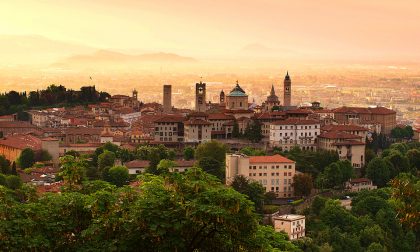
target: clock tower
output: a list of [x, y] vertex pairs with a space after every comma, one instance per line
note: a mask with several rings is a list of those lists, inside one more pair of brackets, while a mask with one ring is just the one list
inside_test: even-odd
[[201, 80], [200, 83], [196, 83], [196, 95], [195, 106], [195, 110], [199, 112], [205, 112], [206, 110], [206, 83], [203, 83]]
[[284, 80], [284, 103], [283, 103], [285, 107], [291, 106], [291, 80], [289, 75], [288, 72], [287, 73]]

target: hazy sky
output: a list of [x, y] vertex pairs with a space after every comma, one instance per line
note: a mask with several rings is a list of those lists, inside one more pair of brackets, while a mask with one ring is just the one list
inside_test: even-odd
[[52, 39], [75, 42], [97, 47], [127, 49], [170, 51], [190, 55], [226, 54], [239, 50], [247, 44], [258, 43], [271, 48], [334, 58], [346, 57], [355, 58], [360, 57], [392, 59], [409, 59], [414, 60], [420, 58], [420, 0], [414, 0], [268, 0], [241, 0], [233, 1], [201, 0], [154, 0], [148, 1], [132, 0], [3, 0], [0, 3], [0, 34], [41, 35]]

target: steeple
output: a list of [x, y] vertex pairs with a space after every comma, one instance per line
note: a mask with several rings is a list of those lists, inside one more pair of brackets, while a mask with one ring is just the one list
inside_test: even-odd
[[272, 87], [270, 92], [270, 96], [276, 95], [275, 94], [274, 86], [272, 83]]
[[285, 77], [285, 80], [290, 80], [290, 77], [288, 71], [287, 72], [287, 73]]

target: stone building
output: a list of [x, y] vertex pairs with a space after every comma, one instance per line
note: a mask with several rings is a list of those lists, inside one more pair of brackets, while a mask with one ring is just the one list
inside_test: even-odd
[[226, 95], [226, 108], [229, 110], [248, 110], [248, 96], [245, 92], [239, 85], [238, 80], [235, 87], [235, 88], [232, 89], [230, 93]]
[[275, 107], [279, 107], [280, 105], [280, 101], [277, 95], [275, 93], [274, 86], [273, 84], [269, 95], [266, 100], [263, 104], [262, 106], [264, 111], [267, 112], [271, 112], [274, 106]]
[[284, 150], [290, 150], [294, 147], [297, 146], [304, 150], [316, 150], [317, 142], [317, 137], [320, 133], [320, 122], [315, 120], [285, 119], [287, 120], [273, 122], [270, 126], [270, 145], [273, 147], [278, 147]]
[[378, 123], [381, 125], [381, 129], [382, 133], [386, 134], [390, 134], [392, 129], [396, 127], [396, 111], [382, 107], [370, 107], [366, 108], [360, 107], [342, 107], [340, 108], [334, 109], [334, 117], [337, 122], [341, 124], [359, 124], [363, 125], [368, 124]]

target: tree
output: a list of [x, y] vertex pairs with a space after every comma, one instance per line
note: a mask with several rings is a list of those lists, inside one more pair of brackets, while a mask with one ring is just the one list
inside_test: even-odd
[[239, 125], [237, 121], [235, 119], [234, 121], [232, 133], [232, 138], [237, 138], [241, 137], [241, 134], [239, 130]]
[[300, 196], [309, 196], [311, 193], [313, 186], [313, 180], [311, 175], [309, 174], [301, 173], [303, 174], [296, 174], [293, 179], [293, 182], [292, 187], [293, 185], [295, 195]]
[[15, 193], [0, 186], [0, 208], [6, 211], [0, 211], [1, 225], [0, 247], [7, 251], [14, 250], [25, 251], [30, 250], [43, 251], [60, 250], [106, 251], [110, 249], [132, 251], [234, 251], [239, 248], [244, 251], [269, 251], [274, 250], [297, 251], [297, 247], [289, 241], [284, 233], [274, 232], [273, 228], [258, 225], [259, 217], [255, 214], [252, 202], [243, 195], [217, 181], [213, 176], [196, 169], [181, 173], [169, 173], [159, 176], [148, 174], [140, 175], [139, 188], [126, 187], [116, 188], [106, 183], [86, 182], [95, 184], [91, 191], [75, 192], [64, 191], [60, 194], [46, 194], [31, 201], [20, 202], [14, 197]]
[[86, 160], [84, 159], [67, 155], [65, 156], [60, 158], [60, 160], [61, 166], [59, 175], [64, 179], [64, 182], [67, 187], [69, 191], [77, 190], [81, 188], [82, 181], [84, 181], [87, 164]]
[[344, 183], [352, 177], [354, 173], [353, 167], [351, 166], [350, 162], [346, 160], [347, 161], [338, 161], [331, 164], [327, 166], [317, 179], [317, 184], [322, 187], [332, 188], [333, 187], [343, 187]]
[[110, 167], [114, 166], [116, 156], [115, 153], [107, 150], [106, 149], [103, 153], [98, 156], [98, 169], [101, 176], [104, 180], [107, 180], [108, 171]]
[[17, 173], [16, 162], [14, 162], [12, 163], [11, 174], [13, 175], [17, 175]]
[[400, 152], [398, 151], [391, 151], [389, 155], [386, 158], [385, 156], [385, 161], [387, 161], [392, 164], [391, 174], [391, 178], [396, 176], [397, 175], [402, 172], [409, 172], [410, 170], [410, 166], [408, 158]]
[[254, 120], [247, 126], [245, 131], [244, 134], [245, 137], [252, 142], [258, 143], [259, 142], [262, 140], [263, 136], [261, 128], [261, 124], [258, 120]]
[[407, 159], [408, 157], [409, 163], [413, 171], [416, 171], [420, 169], [420, 150], [418, 149], [412, 149], [407, 151], [406, 155]]
[[129, 173], [127, 167], [123, 166], [114, 166], [109, 169], [107, 179], [108, 177], [107, 181], [119, 187], [120, 187], [127, 184], [128, 182], [129, 177]]
[[9, 174], [11, 172], [10, 167], [10, 162], [6, 159], [4, 155], [0, 155], [0, 173], [7, 174]]
[[173, 161], [168, 159], [162, 159], [157, 166], [158, 175], [159, 174], [166, 173], [170, 172], [170, 169], [174, 167], [177, 164]]
[[71, 151], [68, 151], [64, 154], [76, 157], [79, 157], [80, 155], [80, 153], [74, 150], [69, 150]]
[[266, 152], [264, 150], [258, 149], [251, 147], [247, 146], [249, 147], [245, 147], [240, 150], [240, 152], [248, 156], [262, 156], [266, 155]]
[[366, 148], [365, 151], [365, 163], [368, 164], [372, 159], [376, 157], [376, 153], [371, 149], [370, 148]]
[[186, 160], [190, 160], [194, 158], [194, 154], [195, 150], [191, 147], [185, 147], [183, 153], [185, 161]]
[[198, 160], [198, 167], [202, 168], [203, 170], [204, 171], [217, 177], [222, 180], [223, 180], [225, 176], [224, 171], [224, 167], [222, 163], [221, 163], [217, 160], [211, 157], [204, 157]]
[[226, 156], [227, 148], [227, 146], [219, 142], [215, 141], [209, 141], [211, 142], [202, 143], [196, 148], [195, 155], [196, 159], [199, 160], [205, 157], [213, 158], [223, 164], [224, 164]]
[[366, 169], [366, 174], [369, 179], [371, 179], [374, 184], [381, 187], [386, 185], [391, 178], [392, 164], [388, 161], [378, 157], [373, 159], [369, 163]]
[[6, 183], [7, 187], [13, 190], [19, 189], [22, 185], [22, 182], [19, 176], [14, 175], [10, 175], [6, 177]]
[[1, 173], [0, 174], [0, 185], [3, 186], [7, 186], [6, 177], [7, 176]]
[[18, 159], [19, 166], [24, 169], [25, 168], [33, 167], [32, 166], [35, 161], [35, 154], [33, 150], [29, 148], [24, 148], [26, 149], [23, 149]]
[[402, 173], [391, 181], [392, 191], [392, 197], [396, 202], [396, 207], [398, 215], [398, 218], [402, 224], [412, 230], [417, 231], [420, 229], [420, 187], [419, 178], [410, 174]]
[[48, 161], [52, 160], [52, 157], [50, 153], [46, 150], [41, 150], [41, 152], [39, 156], [39, 160], [37, 161]]
[[254, 202], [256, 211], [261, 213], [263, 211], [263, 207], [265, 195], [265, 189], [259, 182], [253, 181], [248, 180], [247, 178], [241, 175], [237, 175], [234, 179], [231, 184], [232, 188], [241, 193], [247, 195], [249, 199], [253, 202]]

